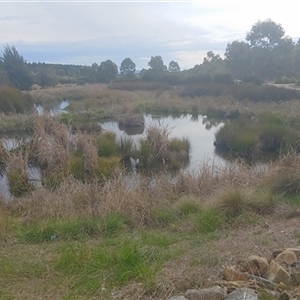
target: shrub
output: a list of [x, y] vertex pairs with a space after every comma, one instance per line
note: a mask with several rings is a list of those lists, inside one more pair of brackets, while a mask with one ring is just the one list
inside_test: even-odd
[[119, 154], [119, 147], [116, 140], [116, 135], [114, 132], [106, 131], [97, 138], [96, 143], [97, 143], [98, 155], [101, 156], [107, 157], [112, 156]]
[[11, 170], [8, 172], [8, 176], [9, 190], [10, 192], [13, 196], [18, 197], [22, 196], [34, 190], [34, 186], [30, 181], [27, 172], [18, 170]]
[[24, 113], [32, 109], [33, 109], [33, 100], [31, 96], [27, 93], [23, 93], [19, 90], [16, 88], [6, 86], [4, 87], [0, 87], [0, 111], [1, 111], [6, 114], [13, 113]]
[[97, 165], [94, 166], [94, 172], [97, 177], [107, 178], [111, 177], [118, 167], [119, 168], [121, 165], [121, 158], [118, 156], [112, 156], [108, 157], [99, 157], [98, 160]]

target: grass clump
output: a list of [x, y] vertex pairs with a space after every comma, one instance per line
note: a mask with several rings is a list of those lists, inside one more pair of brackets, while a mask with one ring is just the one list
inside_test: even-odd
[[149, 282], [153, 282], [156, 274], [161, 265], [162, 253], [159, 247], [150, 247], [144, 244], [138, 239], [126, 238], [110, 246], [101, 245], [71, 244], [61, 249], [59, 258], [56, 263], [56, 270], [72, 277], [73, 281], [73, 291], [69, 293], [71, 297], [73, 293], [88, 296], [94, 295], [99, 293], [104, 286], [109, 292], [113, 287], [122, 286], [134, 281], [138, 281], [147, 286]]
[[190, 148], [190, 141], [186, 138], [178, 139], [180, 138], [169, 138], [170, 132], [167, 128], [162, 128], [151, 126], [147, 129], [146, 138], [140, 140], [140, 146], [135, 155], [139, 160], [139, 166], [148, 166], [156, 162], [160, 162], [163, 166], [170, 167], [173, 169], [179, 169], [183, 165], [184, 161], [188, 160]]
[[217, 210], [215, 209], [206, 209], [208, 210], [204, 210], [196, 215], [195, 218], [195, 223], [196, 231], [199, 233], [203, 234], [208, 235], [217, 231], [218, 230], [222, 229], [222, 228], [225, 224], [227, 220], [228, 219]]
[[18, 236], [19, 240], [23, 240], [27, 243], [33, 243], [33, 244], [57, 240], [62, 241], [75, 240], [82, 241], [93, 238], [100, 237], [107, 237], [112, 236], [119, 232], [119, 233], [127, 227], [126, 223], [128, 223], [125, 218], [120, 215], [113, 213], [103, 217], [87, 218], [83, 217], [79, 218], [74, 216], [67, 219], [58, 219], [42, 220], [35, 222], [32, 224], [25, 225], [20, 228], [18, 232]]
[[8, 158], [7, 165], [7, 175], [9, 187], [9, 190], [12, 195], [16, 197], [20, 197], [29, 193], [36, 188], [30, 180], [29, 175], [27, 171], [28, 161], [28, 154], [23, 154], [21, 151], [15, 154], [11, 154]]
[[116, 140], [116, 134], [112, 132], [108, 131], [106, 131], [97, 138], [96, 142], [98, 151], [98, 155], [104, 157], [114, 156], [119, 154], [119, 147]]
[[19, 90], [16, 88], [11, 87], [7, 86], [2, 86], [4, 87], [0, 87], [0, 110], [1, 112], [6, 114], [15, 113], [21, 113], [21, 114], [29, 111], [33, 109], [33, 101], [32, 97], [28, 94], [23, 93]]
[[184, 197], [178, 201], [175, 205], [175, 210], [179, 216], [186, 217], [187, 217], [190, 215], [196, 214], [200, 212], [202, 209], [202, 208], [198, 200], [193, 197]]
[[223, 214], [229, 218], [235, 218], [239, 216], [246, 210], [247, 206], [247, 197], [244, 191], [237, 187], [229, 187], [225, 189], [226, 190], [220, 192], [220, 195], [218, 195], [218, 201], [217, 206], [220, 210], [222, 214]]
[[94, 167], [94, 174], [98, 177], [106, 178], [110, 178], [118, 168], [121, 168], [121, 163], [122, 161], [120, 157], [118, 156], [112, 156], [108, 157], [99, 157], [97, 163]]

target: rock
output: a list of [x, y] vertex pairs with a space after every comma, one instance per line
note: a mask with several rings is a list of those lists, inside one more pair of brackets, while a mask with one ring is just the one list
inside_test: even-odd
[[183, 296], [174, 296], [174, 297], [167, 299], [170, 300], [189, 300]]
[[269, 266], [269, 264], [266, 258], [255, 255], [251, 255], [248, 260], [249, 261], [249, 265], [250, 267], [254, 265], [257, 268], [252, 268], [248, 271], [253, 271], [251, 272], [247, 272], [254, 275], [261, 276], [263, 276], [267, 270]]
[[280, 253], [284, 251], [284, 249], [277, 249], [275, 250], [274, 250], [272, 254], [274, 259], [275, 258], [280, 254]]
[[294, 252], [297, 257], [298, 260], [300, 256], [300, 247], [296, 247], [294, 248], [288, 248], [285, 250], [290, 250]]
[[265, 286], [272, 290], [276, 290], [278, 288], [278, 284], [275, 283], [264, 278], [258, 276], [252, 275], [250, 275], [250, 279], [254, 281], [256, 283], [261, 283]]
[[241, 273], [237, 271], [232, 268], [227, 267], [223, 270], [222, 275], [223, 279], [229, 281], [248, 281], [249, 279], [249, 275], [246, 273]]
[[292, 265], [293, 264], [297, 261], [297, 257], [294, 251], [293, 251], [289, 249], [285, 249], [285, 250], [276, 256], [275, 261], [280, 264], [284, 263], [288, 265]]
[[226, 300], [257, 300], [259, 299], [258, 296], [254, 290], [247, 288], [238, 288], [227, 296]]
[[276, 262], [273, 259], [270, 264], [269, 268], [266, 273], [264, 277], [268, 280], [273, 281], [271, 282], [279, 283], [281, 282], [285, 284], [288, 284], [290, 280], [290, 276], [286, 270]]
[[221, 287], [219, 286], [214, 286], [214, 287], [197, 290], [187, 290], [186, 294], [185, 292], [185, 297], [190, 300], [223, 300], [225, 299], [225, 295]]

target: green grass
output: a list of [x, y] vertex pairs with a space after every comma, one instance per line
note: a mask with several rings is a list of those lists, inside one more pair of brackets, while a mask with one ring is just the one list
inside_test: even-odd
[[119, 215], [113, 213], [101, 218], [94, 218], [90, 219], [84, 218], [72, 218], [64, 220], [48, 220], [46, 221], [42, 220], [29, 225], [22, 226], [17, 233], [17, 237], [25, 242], [34, 244], [49, 241], [58, 240], [62, 241], [75, 240], [84, 240], [97, 237], [108, 237], [121, 232], [122, 230], [127, 228], [126, 219]]

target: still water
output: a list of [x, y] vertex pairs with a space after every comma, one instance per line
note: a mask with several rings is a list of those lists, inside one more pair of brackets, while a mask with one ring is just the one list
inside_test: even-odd
[[215, 148], [213, 144], [215, 139], [215, 133], [219, 128], [223, 126], [223, 122], [211, 123], [211, 121], [204, 116], [194, 116], [189, 114], [176, 116], [177, 117], [167, 116], [156, 116], [148, 114], [144, 116], [145, 127], [139, 126], [121, 128], [117, 122], [106, 122], [101, 124], [101, 126], [104, 130], [116, 132], [117, 138], [131, 137], [135, 142], [146, 136], [147, 127], [152, 126], [162, 127], [168, 129], [170, 138], [175, 137], [180, 138], [187, 137], [191, 144], [190, 157], [190, 161], [186, 169], [191, 171], [197, 168], [204, 163], [209, 163], [219, 165], [221, 165], [226, 161], [215, 153]]
[[[145, 126], [121, 127], [118, 122], [111, 121], [102, 123], [101, 126], [103, 130], [114, 131], [118, 139], [122, 138], [129, 137], [135, 142], [146, 136], [146, 131], [149, 126], [154, 126], [161, 127], [168, 130], [170, 138], [174, 137], [181, 138], [186, 137], [191, 143], [189, 164], [183, 170], [190, 171], [197, 170], [203, 163], [207, 164], [222, 165], [226, 161], [215, 153], [214, 140], [215, 132], [224, 124], [218, 121], [214, 122], [204, 116], [180, 115], [175, 117], [169, 116], [157, 116], [146, 114], [144, 117], [144, 122]], [[11, 150], [23, 143], [30, 140], [30, 136], [2, 136], [0, 138], [4, 144], [7, 150]], [[2, 171], [0, 174], [0, 193], [7, 198], [11, 198], [10, 195], [7, 180], [6, 171]], [[32, 181], [39, 185], [41, 177], [39, 168], [29, 167], [28, 172]], [[65, 102], [56, 109], [51, 112], [54, 114], [59, 114], [69, 104]], [[36, 108], [38, 113], [42, 114], [43, 110], [37, 106]]]

